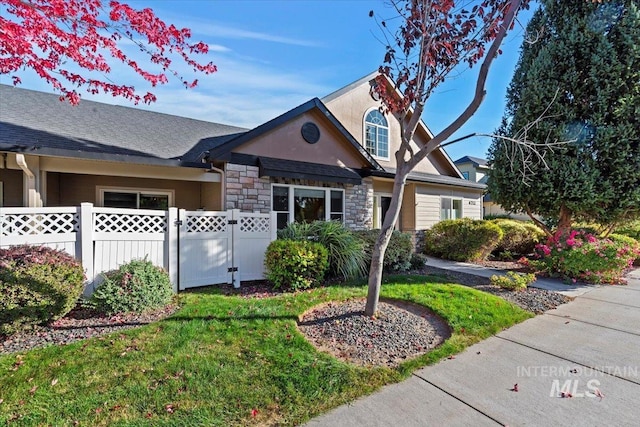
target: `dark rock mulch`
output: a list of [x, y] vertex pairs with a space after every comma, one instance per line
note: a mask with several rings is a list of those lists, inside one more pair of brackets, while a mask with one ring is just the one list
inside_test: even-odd
[[505, 299], [526, 310], [537, 314], [541, 314], [548, 310], [553, 309], [572, 300], [571, 298], [556, 292], [529, 287], [524, 290], [516, 291], [503, 289], [497, 286], [491, 285], [489, 278], [428, 266], [423, 269], [422, 273], [427, 274], [441, 275], [446, 277], [453, 282], [467, 286], [496, 295]]
[[331, 302], [313, 308], [302, 315], [297, 327], [309, 341], [322, 351], [327, 352], [344, 361], [363, 366], [393, 366], [427, 352], [440, 344], [452, 334], [445, 321], [424, 307], [394, 300], [381, 300], [375, 317], [364, 315], [365, 299], [355, 299], [344, 302]]
[[[448, 327], [441, 319], [424, 307], [389, 301], [379, 303], [379, 315], [373, 319], [363, 315], [364, 301], [355, 300], [344, 303], [334, 303], [315, 308], [303, 315], [299, 328], [311, 342], [340, 358], [361, 365], [383, 365], [392, 366], [426, 352], [445, 340], [450, 334]], [[31, 331], [0, 338], [0, 354], [8, 354], [50, 345], [60, 345], [136, 327], [160, 320], [172, 314], [179, 308], [175, 304], [159, 310], [143, 314], [131, 314], [106, 317], [90, 310], [79, 308], [74, 310], [65, 317], [47, 326], [40, 326]], [[541, 313], [569, 301], [569, 297], [553, 292], [530, 288], [524, 291], [509, 291], [490, 285], [489, 279], [463, 273], [427, 266], [416, 274], [437, 274], [446, 276], [448, 280], [497, 295], [535, 313]], [[264, 298], [282, 294], [280, 290], [273, 290], [266, 281], [246, 282], [238, 289], [228, 286], [222, 286], [222, 293], [229, 295], [236, 295], [248, 298]]]
[[107, 316], [92, 310], [79, 307], [73, 310], [64, 317], [48, 325], [35, 327], [31, 330], [15, 334], [8, 337], [0, 337], [0, 354], [6, 354], [25, 351], [36, 348], [52, 345], [63, 345], [77, 341], [137, 327], [160, 320], [174, 313], [179, 307], [174, 303], [163, 308], [140, 314], [131, 313], [112, 316]]

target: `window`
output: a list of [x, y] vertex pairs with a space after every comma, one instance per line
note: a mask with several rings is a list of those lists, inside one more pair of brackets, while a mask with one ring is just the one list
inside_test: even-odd
[[389, 137], [388, 139], [389, 130], [386, 118], [377, 110], [372, 110], [365, 116], [365, 147], [372, 155], [380, 158], [389, 159]]
[[272, 190], [272, 210], [276, 212], [278, 229], [285, 228], [289, 222], [312, 222], [318, 220], [329, 220], [344, 221], [344, 191], [326, 188], [294, 186], [286, 185], [273, 185]]
[[101, 206], [119, 208], [148, 209], [165, 210], [173, 205], [173, 191], [169, 190], [141, 189], [132, 189], [110, 188], [103, 187], [98, 189], [99, 195], [99, 199]]
[[462, 175], [464, 179], [469, 180], [469, 173], [468, 171], [464, 171], [463, 173], [462, 171]]
[[462, 218], [462, 199], [457, 199], [442, 197], [441, 200], [441, 220], [452, 219], [458, 219]]

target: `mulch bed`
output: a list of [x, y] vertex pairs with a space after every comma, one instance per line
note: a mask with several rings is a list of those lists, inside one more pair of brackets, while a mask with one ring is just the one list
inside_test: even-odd
[[368, 316], [364, 315], [365, 299], [355, 299], [342, 302], [330, 302], [313, 308], [302, 315], [297, 327], [305, 337], [321, 351], [327, 352], [344, 361], [363, 366], [396, 366], [402, 362], [425, 353], [439, 345], [451, 335], [451, 330], [445, 321], [425, 307], [395, 300], [380, 300], [376, 316]]
[[[344, 302], [334, 302], [315, 307], [301, 316], [298, 326], [301, 332], [318, 348], [348, 362], [363, 366], [376, 365], [393, 366], [424, 353], [438, 345], [450, 336], [450, 330], [445, 322], [425, 307], [389, 300], [381, 300], [377, 317], [364, 316], [364, 300], [349, 300]], [[72, 311], [65, 317], [47, 326], [40, 326], [31, 331], [0, 339], [0, 354], [8, 354], [50, 345], [63, 345], [76, 341], [136, 327], [160, 320], [176, 312], [179, 306], [172, 305], [160, 310], [143, 314], [132, 314], [112, 316], [104, 316], [90, 310], [79, 308]], [[558, 293], [530, 288], [524, 291], [507, 291], [491, 285], [488, 278], [425, 266], [423, 270], [412, 273], [445, 275], [448, 280], [495, 294], [535, 313], [541, 313], [571, 300]], [[242, 284], [239, 290], [225, 284], [220, 287], [225, 295], [236, 295], [246, 298], [266, 298], [282, 294], [283, 290], [273, 290], [267, 281], [256, 281]]]

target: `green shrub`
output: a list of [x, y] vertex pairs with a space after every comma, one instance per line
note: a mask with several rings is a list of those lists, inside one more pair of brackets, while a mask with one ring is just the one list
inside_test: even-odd
[[[386, 250], [383, 265], [383, 270], [389, 272], [394, 272], [407, 271], [411, 266], [411, 256], [413, 248], [410, 235], [396, 230], [394, 230], [392, 234]], [[379, 229], [361, 230], [355, 232], [364, 244], [364, 251], [366, 258], [366, 264], [368, 267], [371, 263], [372, 252], [376, 241], [380, 233]]]
[[346, 228], [342, 223], [335, 221], [315, 221], [311, 223], [293, 223], [278, 232], [278, 239], [295, 240], [308, 240], [322, 244], [327, 249], [329, 266], [327, 276], [348, 279], [361, 277], [366, 274], [367, 268], [366, 257], [363, 250], [363, 244], [352, 231]]
[[560, 276], [566, 280], [574, 282], [579, 281], [590, 283], [622, 283], [624, 271], [631, 266], [634, 260], [640, 256], [640, 248], [637, 243], [622, 236], [615, 236], [611, 238], [599, 238], [590, 233], [579, 230], [571, 230], [565, 234], [558, 232], [549, 238], [546, 243], [537, 245], [536, 251], [539, 262], [533, 263], [536, 267], [552, 275]]
[[489, 221], [465, 219], [445, 220], [436, 224], [430, 229], [425, 231], [425, 253], [436, 257], [458, 261], [476, 261], [486, 259], [497, 246], [502, 238], [503, 233], [499, 226]]
[[85, 278], [82, 266], [71, 256], [65, 252], [45, 247], [28, 246], [24, 245], [0, 250], [0, 335], [8, 335], [38, 324], [43, 324], [60, 318], [67, 314], [75, 305], [83, 291]]
[[412, 253], [410, 261], [410, 268], [413, 270], [421, 270], [426, 265], [427, 261], [427, 256], [423, 254], [419, 253]]
[[117, 269], [103, 274], [104, 282], [100, 284], [91, 297], [91, 303], [97, 310], [109, 314], [132, 312], [139, 313], [164, 306], [171, 302], [173, 295], [173, 289], [168, 274], [161, 268], [154, 265], [148, 260], [133, 260]]
[[[534, 250], [536, 245], [544, 240], [545, 236], [544, 232], [533, 224], [521, 221], [506, 219], [498, 219], [490, 221], [502, 229], [503, 235], [493, 253], [504, 258], [518, 258], [521, 256], [531, 254]], [[508, 253], [509, 257], [505, 256]]]
[[272, 282], [275, 288], [289, 288], [295, 290], [308, 288], [322, 281], [328, 268], [328, 251], [322, 244], [301, 240], [283, 240], [279, 239], [270, 243], [265, 255], [266, 278]]
[[536, 279], [535, 275], [530, 273], [526, 274], [509, 271], [504, 275], [492, 275], [490, 279], [492, 285], [498, 286], [504, 289], [515, 290], [523, 290], [527, 288], [527, 286], [534, 282]]
[[615, 228], [614, 233], [618, 235], [624, 235], [633, 238], [640, 243], [640, 219], [637, 220], [628, 222], [619, 226]]

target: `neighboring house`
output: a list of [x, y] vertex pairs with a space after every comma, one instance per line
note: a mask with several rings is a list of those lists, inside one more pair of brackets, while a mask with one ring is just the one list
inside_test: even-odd
[[465, 156], [453, 162], [458, 168], [465, 179], [475, 182], [486, 184], [490, 168], [486, 159], [469, 156]]
[[[339, 220], [354, 229], [379, 227], [389, 206], [395, 168], [394, 154], [399, 145], [400, 125], [396, 117], [379, 113], [380, 102], [370, 91], [374, 73], [321, 99], [315, 98], [253, 129], [246, 129], [131, 108], [103, 104], [85, 100], [75, 107], [60, 101], [56, 95], [0, 85], [0, 203], [4, 206], [67, 206], [87, 202], [100, 206], [162, 209], [171, 206], [187, 209], [221, 210], [240, 209], [244, 211], [277, 212], [279, 228], [292, 221]], [[444, 218], [482, 217], [481, 202], [485, 185], [464, 179], [444, 150], [435, 150], [408, 177], [398, 228], [414, 235]], [[432, 136], [425, 124], [420, 122], [414, 141], [417, 146], [426, 143]]]
[[[453, 162], [455, 163], [465, 179], [484, 184], [486, 184], [491, 168], [486, 159], [469, 156], [465, 156]], [[483, 216], [508, 216], [515, 219], [524, 220], [528, 220], [531, 218], [527, 215], [522, 213], [515, 213], [506, 211], [498, 204], [493, 201], [490, 193], [486, 193], [483, 198]]]

